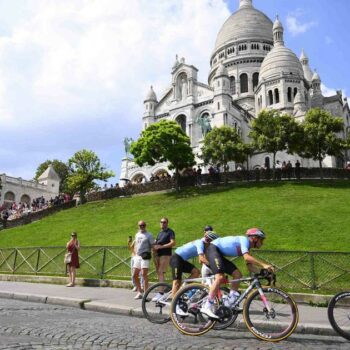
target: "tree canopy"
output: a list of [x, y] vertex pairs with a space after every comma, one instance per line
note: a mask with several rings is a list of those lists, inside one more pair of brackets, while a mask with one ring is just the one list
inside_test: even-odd
[[69, 172], [67, 180], [67, 185], [69, 190], [74, 193], [79, 192], [82, 203], [84, 203], [86, 199], [86, 192], [96, 187], [95, 180], [100, 180], [105, 181], [115, 174], [111, 171], [107, 171], [106, 167], [102, 166], [98, 157], [93, 151], [83, 149], [83, 150], [76, 152], [73, 157], [69, 159], [68, 163], [69, 167]]
[[67, 184], [66, 184], [68, 173], [68, 165], [60, 160], [55, 159], [53, 160], [47, 160], [39, 165], [36, 171], [36, 172], [34, 179], [38, 180], [39, 177], [51, 164], [58, 175], [60, 178], [60, 184], [59, 191], [62, 192], [67, 192]]
[[343, 122], [341, 118], [332, 116], [329, 112], [318, 108], [308, 110], [305, 119], [302, 123], [302, 126], [304, 134], [303, 148], [298, 152], [302, 157], [311, 158], [316, 161], [319, 161], [320, 168], [322, 168], [322, 162], [327, 155], [340, 156], [343, 149], [347, 148], [346, 142], [337, 134], [343, 131]]
[[281, 114], [281, 112], [276, 110], [262, 110], [257, 117], [252, 123], [252, 129], [249, 136], [252, 138], [254, 147], [258, 150], [273, 154], [273, 167], [275, 167], [276, 152], [285, 150], [289, 153], [294, 153], [302, 140], [302, 131], [300, 125], [289, 115], [285, 114]]
[[228, 162], [233, 161], [241, 163], [245, 161], [250, 150], [248, 145], [244, 144], [240, 136], [234, 128], [227, 126], [223, 126], [218, 128], [216, 127], [211, 130], [206, 136], [204, 140], [204, 144], [202, 148], [202, 153], [201, 157], [205, 164], [218, 164], [222, 165], [224, 169], [225, 179], [226, 184], [226, 176], [227, 166]]
[[136, 141], [132, 143], [130, 151], [134, 158], [135, 163], [142, 167], [144, 164], [153, 165], [159, 162], [169, 162], [168, 169], [175, 169], [176, 173], [185, 168], [195, 164], [194, 157], [190, 143], [190, 139], [177, 123], [173, 121], [162, 120], [162, 121], [152, 124], [142, 131], [140, 138]]

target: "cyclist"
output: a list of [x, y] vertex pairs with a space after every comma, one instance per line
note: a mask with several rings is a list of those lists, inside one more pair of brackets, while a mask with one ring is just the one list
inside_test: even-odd
[[[258, 228], [247, 229], [246, 236], [229, 236], [217, 239], [211, 243], [207, 249], [206, 253], [211, 269], [215, 275], [215, 279], [214, 282], [210, 288], [208, 300], [201, 309], [201, 312], [212, 318], [218, 319], [219, 318], [214, 312], [213, 308], [215, 297], [219, 289], [220, 285], [225, 279], [225, 273], [231, 275], [234, 279], [238, 279], [243, 276], [234, 263], [225, 258], [226, 256], [233, 257], [243, 256], [249, 270], [253, 271], [253, 265], [259, 266], [265, 269], [274, 270], [273, 266], [265, 263], [253, 257], [250, 253], [250, 248], [255, 248], [259, 249], [261, 247], [266, 236], [264, 232]], [[232, 282], [229, 298], [229, 303], [232, 305], [240, 294], [238, 293], [239, 282]]]
[[[205, 255], [205, 249], [209, 246], [210, 242], [218, 238], [218, 235], [212, 231], [212, 226], [206, 226], [204, 230], [204, 237], [188, 243], [176, 249], [170, 260], [170, 265], [172, 269], [173, 278], [172, 293], [173, 297], [179, 289], [181, 285], [182, 279], [182, 272], [190, 273], [190, 278], [196, 278], [200, 276], [200, 271], [192, 264], [188, 260], [191, 258], [198, 256], [200, 263], [209, 265], [209, 263]], [[186, 317], [187, 314], [181, 310], [182, 309], [177, 308], [176, 313]]]

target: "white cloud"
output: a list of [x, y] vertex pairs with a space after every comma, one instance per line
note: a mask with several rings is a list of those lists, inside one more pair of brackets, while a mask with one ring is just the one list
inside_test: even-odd
[[[112, 148], [121, 148], [121, 137], [137, 135], [140, 130], [144, 96], [152, 83], [159, 97], [169, 84], [171, 68], [176, 54], [186, 57], [186, 62], [199, 68], [199, 79], [206, 82], [209, 66], [209, 56], [213, 49], [217, 32], [230, 13], [224, 0], [74, 0], [26, 0], [30, 11], [25, 13], [26, 17], [8, 24], [6, 35], [0, 37], [0, 117], [3, 152], [0, 156], [0, 171], [11, 172], [18, 167], [18, 162], [25, 162], [22, 166], [34, 171], [39, 162], [54, 156], [61, 159], [84, 147], [94, 149], [102, 157], [105, 152], [107, 163], [115, 169], [119, 164], [118, 155], [108, 160]], [[11, 142], [16, 139], [22, 152], [15, 160], [10, 157], [3, 159], [3, 153], [11, 154]]]
[[304, 13], [301, 9], [297, 9], [297, 10], [289, 14], [288, 15], [286, 20], [287, 26], [288, 29], [292, 36], [296, 36], [298, 35], [306, 32], [313, 27], [317, 25], [317, 21], [302, 22], [301, 17], [303, 17]]

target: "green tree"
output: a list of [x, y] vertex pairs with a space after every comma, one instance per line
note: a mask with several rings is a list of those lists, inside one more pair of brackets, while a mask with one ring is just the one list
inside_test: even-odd
[[342, 156], [342, 151], [347, 148], [347, 143], [340, 137], [336, 134], [343, 131], [343, 121], [341, 118], [332, 116], [329, 112], [318, 108], [308, 110], [305, 119], [302, 124], [304, 135], [303, 149], [297, 152], [303, 157], [312, 159], [319, 162], [321, 178], [323, 178], [322, 166], [322, 162], [327, 155], [336, 156]]
[[234, 128], [226, 126], [218, 127], [214, 127], [206, 136], [204, 140], [204, 144], [202, 148], [202, 153], [201, 157], [205, 164], [219, 164], [223, 166], [224, 172], [224, 181], [227, 185], [227, 164], [231, 161], [243, 163], [246, 159], [249, 152], [249, 146], [243, 143], [242, 139]]
[[82, 204], [86, 202], [86, 192], [96, 187], [96, 183], [93, 181], [98, 180], [105, 181], [115, 174], [111, 171], [107, 171], [105, 167], [101, 165], [100, 160], [94, 152], [84, 149], [77, 152], [69, 159], [68, 163], [69, 167], [69, 171], [67, 179], [67, 184], [68, 188], [72, 193], [79, 192]]
[[36, 171], [36, 172], [34, 179], [38, 180], [39, 177], [51, 164], [58, 175], [60, 178], [60, 186], [59, 191], [62, 192], [67, 192], [67, 185], [66, 183], [69, 169], [67, 164], [59, 160], [53, 159], [55, 160], [47, 160], [39, 165]]
[[273, 154], [273, 167], [275, 170], [276, 152], [285, 150], [289, 153], [293, 153], [300, 149], [299, 145], [302, 140], [302, 130], [299, 124], [290, 115], [282, 114], [276, 110], [262, 110], [257, 117], [252, 123], [252, 128], [249, 136], [252, 138], [254, 147], [258, 150]]
[[178, 183], [179, 171], [195, 164], [194, 157], [190, 143], [190, 139], [177, 123], [173, 121], [163, 120], [159, 122], [151, 124], [149, 127], [142, 131], [140, 138], [136, 141], [132, 143], [130, 151], [134, 158], [135, 163], [142, 167], [145, 163], [151, 166], [159, 162], [169, 162], [169, 169], [175, 169], [176, 179], [176, 186], [178, 189]]

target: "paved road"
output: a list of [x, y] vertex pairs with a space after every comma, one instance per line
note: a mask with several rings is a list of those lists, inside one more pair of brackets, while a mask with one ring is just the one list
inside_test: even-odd
[[66, 307], [37, 303], [0, 299], [0, 349], [45, 349], [49, 350], [68, 349], [160, 349], [184, 349], [188, 350], [197, 349], [205, 350], [210, 349], [260, 350], [275, 349], [291, 350], [298, 349], [314, 349], [321, 350], [338, 349], [349, 349], [349, 342], [337, 337], [327, 337], [294, 335], [288, 339], [278, 344], [271, 344], [256, 340], [249, 332], [219, 331], [212, 331], [200, 337], [190, 337], [180, 334], [171, 324], [161, 325], [152, 324], [144, 319], [128, 316], [112, 315]]

